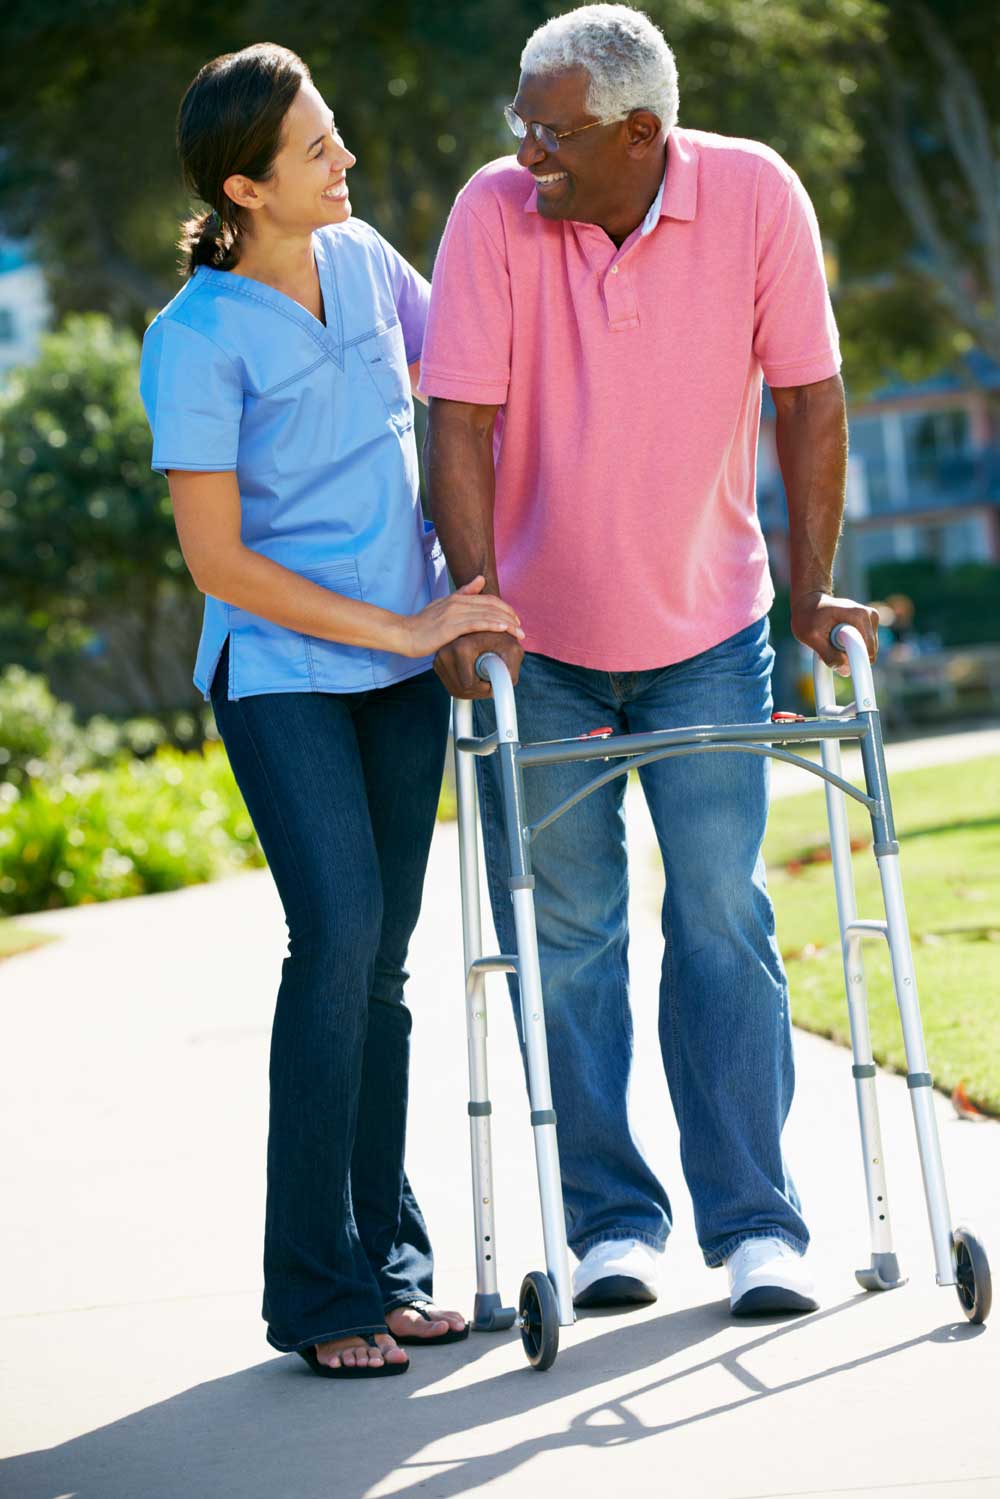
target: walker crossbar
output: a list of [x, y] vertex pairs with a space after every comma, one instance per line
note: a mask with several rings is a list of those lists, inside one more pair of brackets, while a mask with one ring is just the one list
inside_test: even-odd
[[[516, 759], [519, 767], [620, 758], [625, 762], [597, 776], [526, 829], [530, 840], [564, 813], [611, 780], [655, 761], [682, 754], [732, 751], [756, 754], [797, 766], [830, 783], [862, 805], [871, 813], [885, 815], [879, 801], [817, 763], [774, 746], [787, 743], [812, 743], [828, 738], [865, 740], [869, 732], [868, 724], [860, 719], [813, 719], [793, 728], [786, 727], [777, 732], [760, 724], [658, 731], [642, 734], [615, 735], [582, 742], [573, 739], [517, 746]], [[464, 737], [456, 741], [456, 750], [482, 757], [495, 753], [499, 746], [499, 735], [493, 734], [479, 738]]]
[[[515, 1312], [503, 1307], [498, 1294], [486, 1056], [486, 977], [496, 973], [516, 973], [548, 1271], [529, 1274], [522, 1287], [519, 1322], [529, 1359], [537, 1369], [549, 1367], [558, 1346], [558, 1328], [574, 1321], [554, 1113], [552, 1108], [529, 844], [547, 827], [596, 790], [630, 771], [683, 753], [734, 752], [756, 754], [799, 766], [825, 783], [833, 872], [842, 945], [872, 1251], [870, 1266], [855, 1273], [865, 1290], [887, 1290], [903, 1283], [892, 1242], [862, 959], [863, 940], [877, 936], [887, 941], [907, 1060], [907, 1074], [939, 1285], [955, 1285], [969, 1320], [983, 1322], [990, 1306], [989, 1266], [981, 1244], [969, 1228], [952, 1230], [905, 913], [879, 715], [867, 649], [858, 631], [839, 625], [830, 640], [847, 655], [855, 698], [847, 708], [836, 705], [831, 668], [815, 657], [816, 717], [803, 722], [701, 726], [633, 734], [597, 734], [532, 744], [520, 743], [512, 682], [502, 658], [490, 652], [476, 660], [476, 673], [492, 685], [497, 731], [482, 737], [472, 736], [472, 703], [456, 700], [454, 718], [470, 1078], [470, 1114], [478, 1278], [474, 1326], [481, 1331], [511, 1325]], [[483, 957], [480, 917], [476, 785], [471, 760], [498, 754], [517, 952], [495, 957]], [[886, 920], [857, 919], [845, 799], [849, 795], [869, 813]], [[532, 767], [593, 760], [614, 763], [530, 825], [524, 814], [523, 772]], [[859, 744], [865, 789], [843, 778], [840, 749], [842, 739]], [[819, 743], [820, 764], [780, 746]]]

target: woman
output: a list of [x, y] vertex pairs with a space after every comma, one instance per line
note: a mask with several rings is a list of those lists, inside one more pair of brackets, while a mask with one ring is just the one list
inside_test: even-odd
[[153, 468], [167, 476], [184, 558], [207, 603], [194, 681], [212, 702], [219, 728], [284, 905], [289, 937], [272, 1034], [263, 1310], [272, 1346], [301, 1354], [316, 1373], [340, 1379], [400, 1374], [409, 1366], [399, 1343], [455, 1341], [469, 1331], [461, 1315], [431, 1307], [432, 1257], [424, 1223], [403, 1169], [410, 1015], [402, 1001], [407, 946], [418, 912], [443, 763], [449, 700], [429, 667], [434, 651], [461, 634], [485, 629], [521, 633], [510, 606], [481, 594], [482, 578], [449, 597], [440, 548], [420, 517], [410, 377], [419, 360], [429, 287], [373, 229], [352, 219], [346, 176], [354, 161], [300, 58], [265, 43], [209, 62], [192, 82], [179, 111], [178, 140], [187, 186], [213, 210], [184, 226], [187, 284], [149, 326], [142, 351], [141, 390], [153, 433]]

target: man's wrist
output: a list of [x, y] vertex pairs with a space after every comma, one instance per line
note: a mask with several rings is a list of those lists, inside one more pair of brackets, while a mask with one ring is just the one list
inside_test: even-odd
[[482, 576], [485, 580], [484, 586], [480, 593], [487, 595], [501, 597], [498, 579], [495, 571], [490, 571], [488, 567], [482, 564], [473, 564], [469, 568], [457, 570], [449, 567], [456, 587], [462, 587], [477, 577]]
[[805, 606], [822, 598], [832, 596], [833, 590], [832, 582], [828, 583], [795, 589], [791, 593], [790, 605], [793, 610], [799, 607]]

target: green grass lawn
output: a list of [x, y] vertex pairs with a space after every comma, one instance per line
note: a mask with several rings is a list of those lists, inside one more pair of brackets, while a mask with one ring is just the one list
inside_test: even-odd
[[[983, 759], [893, 776], [891, 786], [900, 858], [929, 1063], [936, 1084], [950, 1092], [960, 1081], [979, 1108], [1000, 1115], [1000, 758]], [[850, 1045], [831, 866], [821, 858], [828, 841], [822, 786], [815, 793], [774, 803], [765, 846], [769, 886], [777, 912], [778, 936], [788, 970], [794, 1023]], [[873, 1049], [876, 1060], [901, 1072], [907, 1070], [884, 943], [865, 944]], [[877, 869], [870, 845], [870, 825], [864, 809], [850, 801], [851, 835], [866, 844], [853, 857], [859, 917], [884, 919]]]
[[29, 930], [8, 919], [0, 919], [0, 960], [32, 949], [53, 940], [53, 936]]

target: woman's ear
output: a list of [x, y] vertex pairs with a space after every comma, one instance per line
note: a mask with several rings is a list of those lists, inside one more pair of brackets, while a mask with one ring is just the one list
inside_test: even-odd
[[232, 175], [223, 182], [223, 190], [228, 198], [238, 207], [252, 211], [256, 210], [264, 205], [256, 184], [246, 176], [240, 175]]

